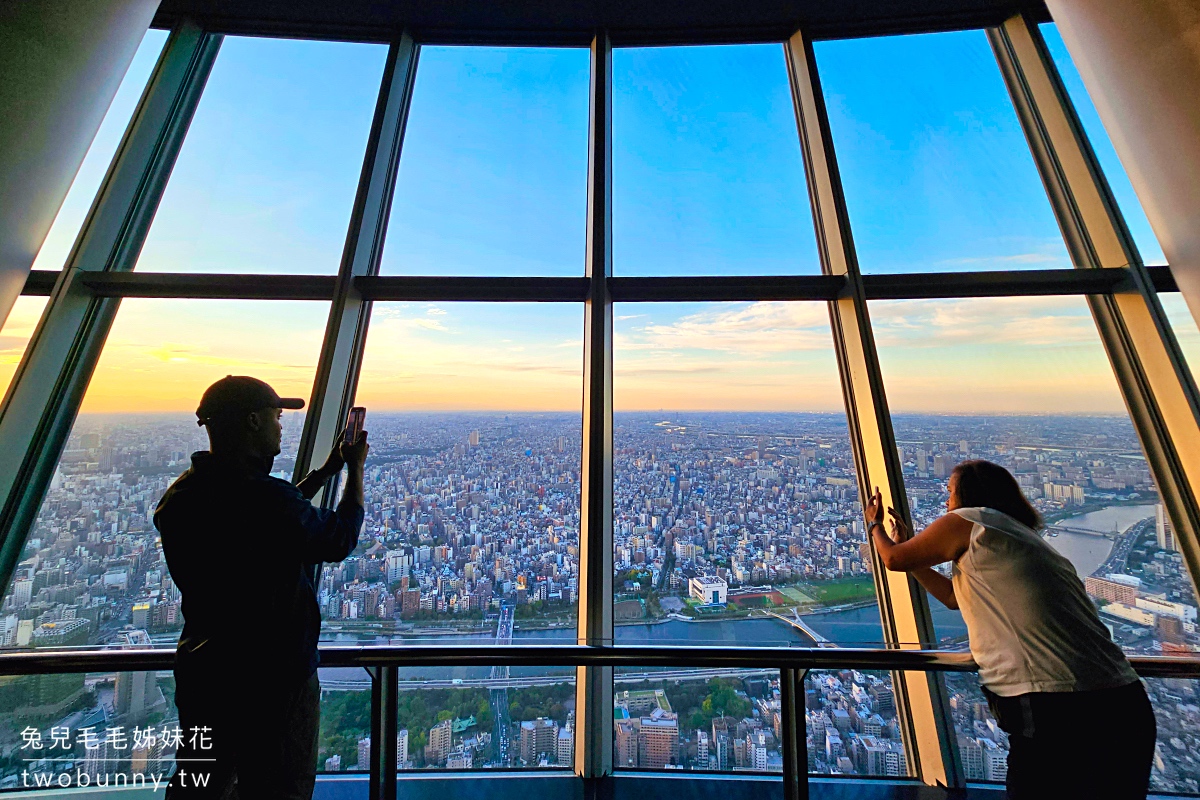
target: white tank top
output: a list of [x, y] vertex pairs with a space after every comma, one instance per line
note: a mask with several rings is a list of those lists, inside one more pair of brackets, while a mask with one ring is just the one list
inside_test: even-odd
[[970, 650], [978, 666], [981, 683], [997, 695], [1006, 697], [1033, 692], [1085, 691], [1126, 685], [1138, 679], [1121, 650], [1111, 639], [1071, 562], [1051, 547], [1036, 532], [1006, 514], [989, 508], [961, 508], [951, 512], [974, 523], [968, 548], [953, 564], [952, 583], [969, 634]]

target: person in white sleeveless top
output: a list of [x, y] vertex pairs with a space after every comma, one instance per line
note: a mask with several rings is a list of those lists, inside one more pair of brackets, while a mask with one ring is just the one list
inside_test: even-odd
[[[1000, 727], [1009, 735], [1007, 790], [1009, 798], [1146, 798], [1156, 739], [1156, 721], [1144, 688], [1121, 650], [1111, 639], [1072, 564], [1037, 533], [1043, 522], [1007, 469], [988, 461], [976, 460], [960, 463], [949, 478], [948, 511], [915, 537], [891, 508], [891, 538], [884, 530], [882, 499], [877, 489], [865, 509], [869, 535], [887, 570], [909, 572], [938, 601], [961, 610], [988, 703]], [[954, 564], [950, 580], [931, 568], [946, 561]]]

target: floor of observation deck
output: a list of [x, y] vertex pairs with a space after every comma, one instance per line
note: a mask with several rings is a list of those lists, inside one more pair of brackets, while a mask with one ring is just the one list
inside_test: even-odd
[[[398, 795], [406, 800], [527, 800], [533, 791], [540, 800], [581, 800], [583, 793], [582, 781], [566, 774], [490, 773], [460, 773], [456, 774], [405, 775], [400, 779]], [[609, 781], [606, 800], [639, 800], [665, 792], [695, 800], [782, 800], [783, 788], [779, 778], [750, 776], [642, 775], [617, 775]], [[884, 779], [812, 777], [809, 783], [809, 795], [812, 800], [1004, 800], [1003, 786], [974, 783], [964, 790], [953, 792], [915, 782]], [[12, 793], [23, 800], [64, 797], [68, 792], [72, 800], [152, 800], [163, 797], [163, 790], [141, 789], [95, 790], [71, 789]], [[366, 775], [319, 776], [312, 800], [368, 800], [368, 780]], [[1150, 795], [1148, 800], [1167, 800], [1168, 796]]]

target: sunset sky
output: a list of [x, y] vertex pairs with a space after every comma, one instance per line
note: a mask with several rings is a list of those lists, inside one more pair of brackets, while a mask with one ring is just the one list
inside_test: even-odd
[[[817, 53], [859, 258], [866, 272], [1067, 267], [1067, 256], [985, 36], [972, 32], [819, 43]], [[782, 47], [757, 45], [618, 50], [614, 55], [613, 269], [617, 275], [815, 273], [819, 270]], [[333, 273], [338, 265], [387, 48], [376, 45], [229, 38], [222, 49], [139, 261], [142, 270]], [[588, 55], [585, 49], [423, 48], [381, 270], [386, 274], [579, 275], [583, 270], [586, 211]], [[971, 413], [1124, 413], [1115, 383], [1082, 297], [873, 302], [870, 311], [893, 410]], [[615, 309], [616, 409], [841, 410], [842, 404], [824, 303], [624, 304]], [[569, 304], [376, 303], [360, 384], [359, 402], [376, 409], [580, 410], [583, 307]], [[121, 309], [84, 404], [84, 411], [191, 411], [205, 385], [230, 372], [260, 375], [286, 394], [309, 395], [329, 305], [313, 302], [126, 300]], [[152, 30], [140, 49], [35, 266], [60, 268], [166, 37]], [[1043, 28], [1147, 263], [1163, 260], [1145, 217], [1052, 26]], [[8, 382], [44, 304], [44, 298], [22, 298], [0, 333], [0, 386]], [[1187, 353], [1200, 359], [1200, 336], [1178, 297], [1163, 298]]]

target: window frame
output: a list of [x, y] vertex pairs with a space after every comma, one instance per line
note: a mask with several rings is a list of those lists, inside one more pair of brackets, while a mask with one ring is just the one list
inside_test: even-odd
[[[612, 277], [612, 40], [601, 30], [591, 41], [586, 272], [579, 278], [378, 276], [421, 43], [408, 30], [391, 39], [339, 273], [335, 276], [175, 274], [140, 273], [132, 271], [223, 37], [186, 19], [173, 30], [63, 272], [31, 272], [23, 293], [51, 298], [0, 408], [0, 486], [6, 487], [0, 510], [0, 579], [8, 585], [122, 298], [329, 299], [332, 304], [296, 467], [297, 478], [307, 473], [315, 454], [330, 446], [354, 398], [373, 300], [583, 302], [584, 306], [584, 389], [578, 645], [613, 648], [612, 588], [613, 546], [613, 302], [787, 300], [828, 304], [861, 493], [877, 484], [907, 520], [906, 494], [867, 308], [867, 300], [1002, 296], [1085, 295], [1194, 581], [1200, 576], [1200, 457], [1174, 445], [1200, 437], [1200, 396], [1155, 293], [1176, 289], [1168, 267], [1144, 267], [1032, 17], [1018, 15], [986, 30], [1076, 269], [862, 276], [858, 268], [812, 44], [804, 30], [783, 40], [823, 275], [725, 277]], [[922, 782], [956, 787], [964, 784], [944, 683], [936, 672], [896, 672], [893, 679], [909, 768]], [[612, 666], [578, 666], [575, 773], [584, 779], [613, 774]], [[875, 564], [874, 574], [885, 636], [891, 648], [935, 645], [927, 597], [912, 579]], [[396, 666], [383, 666], [374, 681], [375, 743], [395, 737]], [[395, 777], [395, 750], [382, 746], [373, 754], [372, 791]], [[784, 742], [785, 790], [789, 798], [800, 796], [797, 744]], [[784, 702], [795, 719], [802, 670], [783, 668]], [[337, 489], [331, 481], [314, 502], [328, 505]]]

